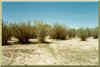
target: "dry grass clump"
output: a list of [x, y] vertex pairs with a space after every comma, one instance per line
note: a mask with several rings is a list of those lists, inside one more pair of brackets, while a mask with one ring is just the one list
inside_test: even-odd
[[38, 42], [44, 43], [45, 41], [45, 37], [49, 35], [50, 30], [51, 26], [49, 24], [45, 24], [41, 21], [35, 21], [34, 24], [35, 22], [34, 26], [36, 30], [35, 32], [38, 40], [40, 41]]
[[10, 40], [11, 36], [12, 36], [11, 31], [9, 25], [5, 24], [3, 24], [2, 27], [2, 45], [9, 45], [8, 40]]
[[88, 31], [85, 29], [82, 28], [78, 29], [77, 33], [78, 31], [78, 35], [76, 36], [81, 37], [79, 38], [83, 41], [87, 41], [86, 40], [88, 37]]
[[15, 36], [19, 41], [19, 42], [23, 44], [28, 43], [29, 43], [29, 39], [32, 38], [36, 37], [35, 33], [35, 29], [29, 24], [25, 24], [23, 21], [21, 24], [13, 24], [11, 25], [13, 34], [14, 38]]
[[58, 39], [65, 40], [67, 35], [68, 31], [66, 27], [59, 24], [55, 24], [51, 30], [50, 37], [54, 39]]

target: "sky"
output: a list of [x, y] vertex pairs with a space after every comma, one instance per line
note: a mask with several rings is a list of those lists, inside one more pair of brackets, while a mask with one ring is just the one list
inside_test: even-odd
[[51, 24], [51, 25], [56, 23], [66, 25], [73, 28], [78, 28], [82, 27], [87, 28], [85, 27], [93, 28], [97, 26], [98, 26], [98, 2], [2, 2], [2, 17], [4, 21], [15, 22], [19, 23], [21, 21], [31, 21], [33, 23], [34, 20], [41, 20], [45, 22], [46, 23]]

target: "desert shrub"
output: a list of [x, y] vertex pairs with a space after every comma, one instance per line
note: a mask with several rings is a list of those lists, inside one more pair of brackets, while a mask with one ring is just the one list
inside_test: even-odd
[[88, 31], [85, 29], [80, 28], [79, 30], [78, 28], [78, 35], [77, 36], [81, 38], [82, 41], [86, 41], [86, 40], [88, 37]]
[[41, 41], [41, 43], [45, 42], [45, 37], [49, 35], [49, 33], [51, 26], [49, 24], [45, 24], [41, 21], [35, 21], [34, 24], [36, 31], [35, 32], [37, 37], [40, 43]]
[[7, 24], [3, 24], [2, 27], [2, 45], [9, 45], [8, 40], [10, 40], [11, 36], [12, 36], [10, 28]]
[[92, 35], [92, 30], [90, 28], [86, 28], [87, 34], [88, 32], [88, 37], [91, 37]]
[[93, 37], [94, 39], [98, 38], [98, 27], [94, 28], [89, 28], [85, 29], [88, 31], [88, 37]]
[[28, 43], [30, 42], [28, 40], [31, 38], [35, 38], [36, 37], [35, 33], [35, 29], [29, 24], [25, 24], [25, 22], [23, 22], [19, 24], [11, 24], [13, 35], [15, 37], [19, 40], [19, 42], [23, 44]]
[[70, 38], [74, 38], [76, 35], [76, 30], [74, 29], [69, 29], [68, 32], [68, 37]]
[[58, 24], [56, 24], [52, 27], [51, 31], [50, 36], [52, 39], [58, 39], [65, 40], [68, 32], [66, 27], [62, 25]]
[[86, 28], [87, 34], [88, 32], [88, 37], [92, 37], [93, 35], [93, 29], [91, 28]]
[[93, 28], [92, 35], [95, 40], [96, 39], [98, 38], [98, 28], [97, 26], [94, 30]]

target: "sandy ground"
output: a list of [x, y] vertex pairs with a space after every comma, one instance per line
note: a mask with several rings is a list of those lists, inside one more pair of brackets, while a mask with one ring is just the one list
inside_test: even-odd
[[[51, 43], [46, 43], [38, 44], [40, 43], [28, 44], [23, 45], [21, 44], [17, 44], [9, 46], [3, 46], [2, 53], [3, 57], [2, 55], [2, 65], [97, 65], [98, 63], [98, 39], [88, 38], [87, 41], [80, 41], [80, 39], [76, 38], [68, 40], [53, 40], [48, 39], [47, 41]], [[32, 41], [34, 40], [29, 40]]]

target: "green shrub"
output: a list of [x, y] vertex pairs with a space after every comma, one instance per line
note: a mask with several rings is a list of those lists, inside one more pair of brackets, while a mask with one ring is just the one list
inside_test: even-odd
[[86, 28], [87, 34], [88, 32], [88, 37], [92, 37], [93, 31], [93, 29], [91, 28]]
[[59, 24], [55, 24], [52, 28], [51, 30], [50, 37], [54, 39], [58, 39], [65, 40], [67, 35], [68, 31], [66, 27]]
[[36, 31], [35, 31], [38, 39], [40, 43], [41, 41], [41, 43], [45, 42], [45, 37], [49, 35], [50, 30], [51, 26], [49, 24], [45, 24], [41, 21], [35, 21], [34, 23], [36, 24], [34, 25], [36, 29]]
[[94, 28], [89, 28], [85, 29], [88, 31], [88, 37], [93, 37], [94, 39], [98, 38], [98, 27]]
[[30, 24], [26, 24], [23, 22], [19, 24], [11, 24], [13, 35], [15, 37], [19, 40], [19, 42], [23, 44], [28, 43], [29, 43], [29, 39], [31, 38], [35, 38], [36, 37], [35, 32], [35, 30]]
[[8, 40], [10, 40], [11, 36], [12, 36], [10, 28], [8, 25], [3, 24], [2, 27], [2, 45], [9, 45]]
[[68, 37], [70, 38], [74, 38], [76, 35], [76, 30], [74, 29], [69, 29], [68, 32]]
[[88, 31], [85, 29], [80, 28], [78, 31], [78, 35], [81, 39], [82, 41], [86, 41], [86, 40], [88, 37]]
[[93, 28], [93, 32], [92, 35], [94, 39], [97, 39], [98, 37], [98, 27], [94, 29]]

